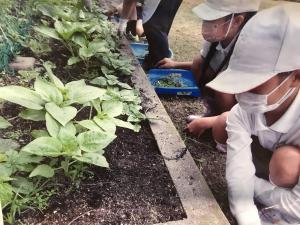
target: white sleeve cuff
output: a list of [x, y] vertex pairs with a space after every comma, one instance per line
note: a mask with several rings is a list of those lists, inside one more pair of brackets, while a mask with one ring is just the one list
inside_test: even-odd
[[261, 221], [260, 220], [257, 208], [256, 207], [252, 209], [242, 213], [237, 214], [236, 217], [237, 220], [239, 225], [261, 225]]

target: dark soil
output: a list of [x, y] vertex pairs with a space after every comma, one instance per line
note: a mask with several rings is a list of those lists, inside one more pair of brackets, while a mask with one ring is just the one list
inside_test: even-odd
[[[118, 129], [117, 134], [118, 138], [106, 148], [105, 156], [110, 166], [110, 169], [95, 167], [89, 168], [82, 181], [74, 188], [69, 180], [63, 176], [56, 178], [56, 186], [59, 191], [50, 200], [48, 209], [42, 212], [28, 209], [19, 216], [18, 224], [37, 224], [50, 225], [79, 224], [128, 225], [142, 225], [159, 223], [182, 219], [186, 217], [172, 180], [166, 167], [148, 123], [144, 122], [139, 133], [123, 129]], [[26, 121], [17, 117], [22, 108], [6, 102], [1, 110], [1, 115], [7, 119], [12, 118], [13, 127], [0, 131], [0, 138], [10, 138], [16, 140], [23, 146], [33, 140], [30, 134], [31, 130], [45, 128], [45, 123]], [[67, 54], [56, 42], [51, 42], [52, 51], [49, 55], [41, 57], [44, 61], [51, 60], [55, 62], [57, 67], [53, 72], [65, 82], [79, 78], [70, 75], [83, 74], [80, 67], [71, 71], [63, 68], [66, 64]], [[0, 81], [0, 86], [11, 85], [32, 86], [32, 82], [15, 76], [4, 76]], [[24, 51], [24, 56], [33, 55], [30, 51]], [[123, 77], [122, 81], [126, 82], [129, 78]]]
[[160, 98], [175, 126], [179, 132], [187, 147], [203, 175], [219, 205], [229, 221], [233, 225], [237, 224], [230, 211], [229, 207], [225, 174], [225, 170], [226, 154], [220, 152], [216, 150], [214, 141], [213, 140], [210, 131], [206, 132], [199, 138], [192, 137], [185, 132], [184, 129], [187, 124], [185, 119], [188, 115], [195, 114], [207, 113], [209, 108], [206, 100], [202, 98], [198, 98], [179, 96], [160, 96]]
[[61, 225], [68, 224], [89, 224], [93, 225], [100, 224], [107, 225], [128, 224], [143, 225], [182, 219], [186, 216], [184, 212], [171, 179], [161, 156], [148, 124], [144, 123], [140, 133], [135, 133], [129, 130], [121, 129], [117, 133], [118, 139], [111, 144], [106, 150], [105, 156], [110, 164], [110, 169], [92, 168], [94, 176], [84, 179], [77, 189], [67, 193], [67, 187], [62, 187], [60, 193], [52, 199], [48, 210], [42, 213], [36, 212], [27, 212], [22, 217], [22, 222], [26, 224], [57, 224]]

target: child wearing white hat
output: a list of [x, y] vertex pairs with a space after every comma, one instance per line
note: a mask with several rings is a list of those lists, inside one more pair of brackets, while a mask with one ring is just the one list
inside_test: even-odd
[[[222, 93], [235, 94], [238, 104], [233, 107], [228, 115], [226, 131], [223, 132], [223, 137], [228, 136], [227, 141], [226, 178], [228, 186], [230, 209], [240, 225], [259, 225], [265, 223], [260, 219], [258, 210], [254, 203], [254, 199], [269, 208], [279, 211], [284, 219], [291, 224], [300, 224], [300, 82], [300, 3], [290, 3], [262, 11], [252, 18], [243, 29], [238, 39], [227, 69], [206, 86]], [[254, 151], [268, 151], [271, 157], [269, 162], [265, 162], [269, 165], [268, 179], [258, 178], [258, 171], [255, 166], [256, 162]], [[262, 148], [251, 149], [251, 144], [255, 138], [256, 137]], [[219, 127], [224, 128], [226, 124], [219, 124]]]
[[[191, 62], [177, 62], [167, 58], [160, 61], [157, 65], [160, 68], [177, 68], [191, 70], [199, 86], [203, 86], [217, 76], [222, 71], [226, 69], [230, 58], [234, 48], [235, 43], [240, 32], [243, 27], [252, 16], [259, 10], [260, 0], [206, 0], [206, 1], [193, 9], [193, 12], [203, 20], [202, 29], [202, 34], [205, 40], [199, 56], [198, 56]], [[211, 118], [204, 120], [198, 116], [190, 117], [187, 129], [192, 135], [199, 136], [205, 129], [213, 127]], [[227, 94], [216, 92], [213, 93], [215, 102], [219, 112], [229, 111], [236, 102], [234, 96]]]

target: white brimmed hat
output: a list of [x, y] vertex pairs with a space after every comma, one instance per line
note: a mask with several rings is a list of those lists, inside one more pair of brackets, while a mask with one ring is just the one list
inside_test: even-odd
[[192, 11], [198, 16], [202, 19], [205, 20], [209, 21], [219, 19], [228, 15], [235, 13], [251, 12], [258, 11], [260, 3], [260, 0], [205, 0], [205, 2], [195, 7]]
[[217, 91], [230, 94], [236, 94], [248, 91], [264, 83], [279, 73], [300, 69], [300, 3], [288, 3], [283, 5], [277, 6], [260, 12], [251, 19], [244, 27], [237, 41], [227, 69], [216, 77], [214, 80], [207, 84], [207, 86]]

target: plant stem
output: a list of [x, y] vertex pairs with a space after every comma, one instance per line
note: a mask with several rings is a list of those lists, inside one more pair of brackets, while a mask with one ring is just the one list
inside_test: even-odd
[[92, 116], [92, 111], [93, 107], [91, 105], [90, 109], [89, 120], [91, 120]]
[[6, 120], [10, 121], [18, 118], [18, 116], [13, 117]]

